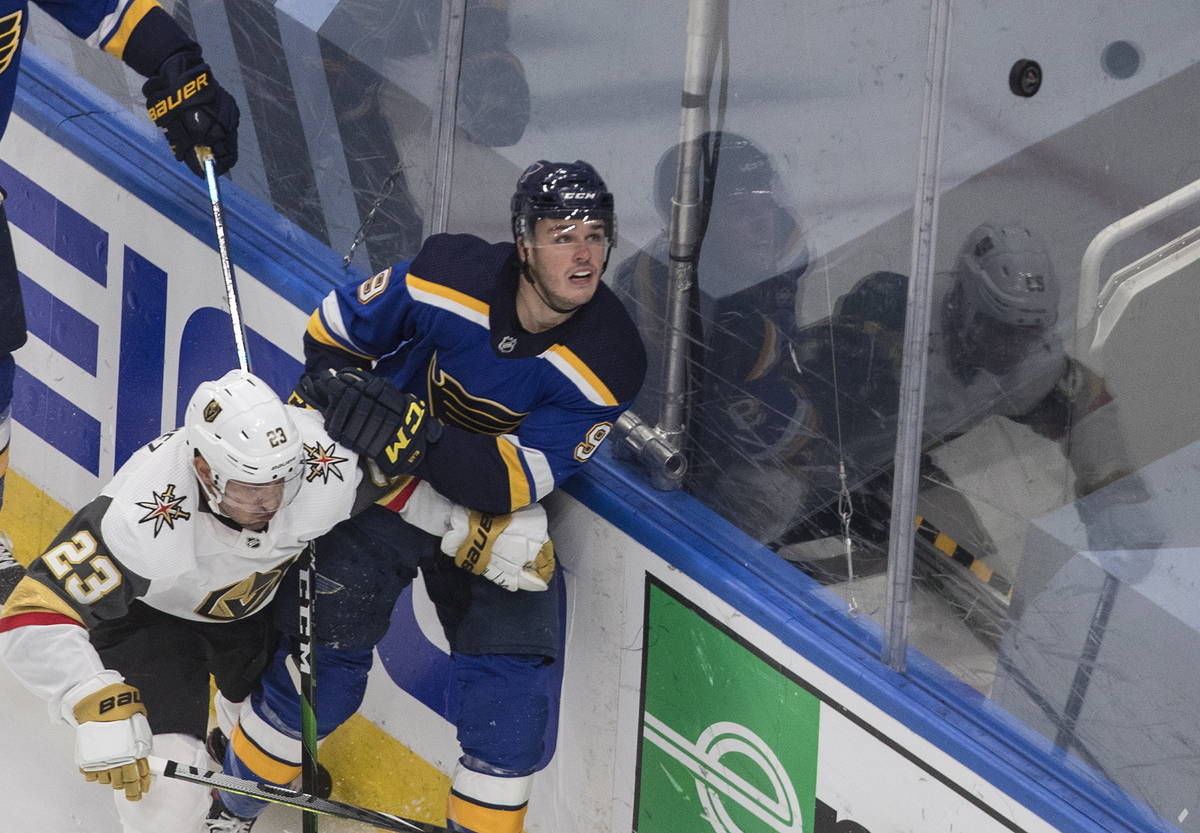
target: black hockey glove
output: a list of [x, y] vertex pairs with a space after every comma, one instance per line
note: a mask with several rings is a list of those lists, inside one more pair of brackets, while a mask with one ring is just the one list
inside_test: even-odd
[[206, 146], [212, 149], [217, 175], [227, 172], [237, 161], [237, 130], [240, 116], [236, 100], [216, 82], [209, 67], [203, 60], [199, 47], [194, 46], [175, 53], [164, 61], [155, 75], [145, 82], [142, 89], [147, 101], [148, 115], [165, 134], [177, 160], [184, 162], [198, 176], [203, 177], [204, 173], [195, 153], [197, 146]]
[[323, 412], [326, 430], [333, 439], [375, 462], [387, 478], [412, 473], [423, 457], [428, 443], [437, 441], [441, 435], [441, 424], [429, 415], [426, 403], [414, 395], [400, 391], [385, 379], [356, 368], [346, 368], [334, 374], [326, 372], [305, 374], [297, 388], [305, 403]]

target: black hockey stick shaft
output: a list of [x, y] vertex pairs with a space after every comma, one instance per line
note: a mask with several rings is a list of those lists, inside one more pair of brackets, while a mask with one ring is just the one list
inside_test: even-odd
[[[316, 543], [311, 541], [304, 553], [299, 570], [299, 654], [298, 659], [300, 690], [302, 789], [309, 794], [315, 792], [318, 781], [317, 768], [317, 740], [314, 620], [316, 571], [315, 567]], [[305, 813], [302, 820], [303, 833], [318, 833], [318, 819], [315, 814]]]
[[152, 773], [232, 793], [243, 795], [302, 810], [306, 815], [317, 814], [343, 818], [371, 825], [384, 830], [405, 833], [450, 833], [446, 828], [348, 804], [267, 783], [252, 781], [208, 770], [204, 770], [171, 760], [150, 755], [149, 760]]

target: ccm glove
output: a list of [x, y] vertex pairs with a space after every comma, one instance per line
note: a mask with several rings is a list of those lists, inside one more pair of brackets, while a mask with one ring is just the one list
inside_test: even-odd
[[305, 402], [323, 412], [326, 430], [333, 439], [376, 463], [384, 475], [390, 478], [412, 473], [423, 458], [428, 443], [435, 442], [441, 437], [441, 424], [429, 414], [426, 403], [414, 395], [399, 390], [385, 379], [356, 368], [346, 368], [334, 374], [306, 374], [297, 388]]
[[76, 741], [76, 760], [86, 780], [111, 785], [114, 790], [124, 790], [127, 800], [136, 801], [150, 788], [150, 772], [147, 757], [151, 753], [152, 737], [138, 689], [121, 682], [107, 685], [80, 698], [73, 706], [72, 713], [77, 726]]
[[453, 558], [457, 566], [486, 579], [509, 591], [545, 591], [556, 567], [553, 545], [548, 536], [547, 521], [544, 509], [535, 503], [507, 515], [493, 515], [455, 505], [450, 514], [450, 529], [443, 538], [441, 546], [443, 553]]
[[177, 160], [183, 161], [198, 177], [205, 175], [195, 152], [198, 146], [207, 146], [212, 150], [217, 175], [227, 172], [237, 161], [237, 131], [240, 117], [238, 107], [234, 98], [216, 82], [208, 65], [203, 60], [199, 46], [192, 46], [169, 56], [143, 86], [149, 116], [165, 134]]

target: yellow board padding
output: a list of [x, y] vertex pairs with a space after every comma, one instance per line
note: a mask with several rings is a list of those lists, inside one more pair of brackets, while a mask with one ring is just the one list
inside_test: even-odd
[[[450, 786], [450, 778], [422, 759], [371, 721], [359, 715], [354, 715], [319, 744], [318, 759], [331, 773], [333, 786], [332, 799], [441, 826], [446, 823], [446, 807]], [[210, 699], [210, 725], [216, 725], [216, 716]], [[215, 695], [216, 689], [210, 677], [210, 695]]]
[[446, 823], [446, 804], [450, 786], [450, 778], [422, 759], [374, 723], [360, 715], [354, 715], [321, 743], [318, 758], [330, 771], [333, 781], [333, 799], [441, 826]]
[[74, 514], [47, 495], [16, 471], [10, 468], [5, 479], [4, 504], [0, 512], [0, 529], [8, 533], [13, 541], [15, 557], [25, 566], [45, 551], [53, 539]]

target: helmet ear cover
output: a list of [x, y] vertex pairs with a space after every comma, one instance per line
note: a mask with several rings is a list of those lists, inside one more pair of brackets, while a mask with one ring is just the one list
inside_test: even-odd
[[232, 484], [243, 495], [282, 487], [278, 502], [280, 508], [294, 499], [302, 481], [302, 443], [289, 409], [265, 382], [246, 371], [234, 370], [217, 380], [202, 382], [191, 397], [186, 411], [184, 425], [188, 447], [203, 459], [211, 475], [207, 482], [197, 473], [212, 509], [220, 514], [227, 514], [220, 509]]

